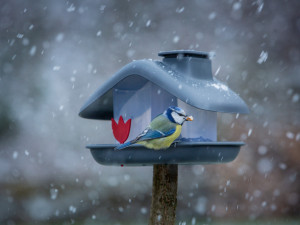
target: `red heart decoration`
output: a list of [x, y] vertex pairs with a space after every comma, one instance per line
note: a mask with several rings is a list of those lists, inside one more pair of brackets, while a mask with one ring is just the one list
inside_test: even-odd
[[125, 124], [122, 116], [120, 116], [119, 119], [119, 123], [117, 124], [113, 117], [111, 120], [112, 122], [112, 128], [114, 136], [117, 141], [122, 144], [126, 141], [129, 135], [131, 126], [131, 119], [127, 120], [127, 121]]

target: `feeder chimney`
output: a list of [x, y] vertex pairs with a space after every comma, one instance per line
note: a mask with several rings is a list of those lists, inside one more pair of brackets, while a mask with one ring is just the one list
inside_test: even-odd
[[177, 71], [182, 74], [186, 77], [197, 79], [206, 80], [212, 80], [212, 70], [211, 61], [209, 58], [209, 54], [205, 52], [200, 52], [184, 50], [179, 50], [175, 51], [171, 51], [161, 52], [157, 55], [164, 57], [162, 62], [170, 66], [173, 70]]

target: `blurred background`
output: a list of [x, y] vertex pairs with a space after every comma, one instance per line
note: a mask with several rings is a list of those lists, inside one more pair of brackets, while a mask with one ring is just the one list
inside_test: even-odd
[[216, 56], [212, 62], [214, 76], [240, 95], [248, 105], [251, 111], [250, 115], [218, 114], [218, 140], [223, 141], [242, 141], [246, 143], [235, 161], [227, 164], [209, 165], [179, 166], [177, 224], [299, 224], [300, 200], [300, 103], [300, 40], [300, 1], [229, 0], [215, 1], [194, 0], [190, 1], [144, 1], [130, 0], [126, 1], [108, 0], [66, 1], [2, 0], [0, 5], [0, 223], [9, 225], [28, 224], [147, 224], [151, 201], [152, 167], [111, 167], [98, 165], [84, 146], [91, 144], [114, 142], [110, 122], [81, 119], [78, 115], [79, 109], [94, 91], [122, 67], [133, 60], [144, 59], [162, 60], [156, 55], [160, 51], [186, 49], [215, 52]]

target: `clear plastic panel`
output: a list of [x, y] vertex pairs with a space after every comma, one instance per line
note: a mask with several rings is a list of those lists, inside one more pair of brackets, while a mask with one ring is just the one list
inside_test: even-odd
[[187, 104], [179, 100], [174, 96], [169, 93], [162, 88], [148, 81], [142, 87], [137, 90], [127, 90], [122, 86], [114, 89], [113, 97], [114, 111], [114, 119], [118, 122], [120, 115], [122, 115], [125, 123], [128, 119], [132, 119], [130, 132], [128, 140], [132, 140], [143, 131], [156, 116], [162, 113], [170, 106], [178, 106], [185, 110], [186, 114], [194, 116], [194, 121], [185, 123], [182, 128], [181, 138], [186, 141], [190, 139], [201, 141], [216, 141], [217, 137], [217, 113], [198, 109]]
[[193, 116], [194, 120], [190, 123], [189, 121], [185, 122], [182, 128], [181, 137], [183, 140], [194, 139], [193, 141], [216, 141], [217, 139], [217, 112], [208, 111], [204, 110], [201, 110], [189, 105], [182, 101], [178, 99], [178, 106], [184, 110], [187, 114]]
[[138, 90], [126, 90], [114, 89], [113, 98], [114, 115], [114, 119], [118, 122], [120, 116], [122, 115], [125, 123], [128, 119], [132, 119], [131, 124], [131, 128], [128, 140], [132, 140], [138, 135], [147, 127], [151, 120], [151, 109], [150, 111], [151, 103], [151, 87], [147, 84]]
[[131, 124], [131, 128], [128, 140], [132, 140], [144, 130], [156, 116], [162, 113], [170, 106], [177, 106], [177, 98], [167, 92], [158, 86], [150, 82], [146, 82], [146, 84], [141, 88], [137, 90], [126, 90], [125, 86], [120, 86], [114, 89], [113, 97], [114, 117], [118, 124], [119, 117], [122, 115], [125, 123], [128, 119], [132, 119]]

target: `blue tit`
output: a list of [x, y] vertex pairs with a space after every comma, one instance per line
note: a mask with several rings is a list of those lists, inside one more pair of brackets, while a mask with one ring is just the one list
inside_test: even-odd
[[153, 119], [148, 127], [139, 135], [135, 139], [120, 145], [115, 148], [115, 150], [119, 150], [127, 147], [133, 144], [140, 144], [150, 149], [156, 149], [154, 150], [164, 149], [168, 148], [173, 142], [180, 135], [182, 126], [185, 121], [193, 121], [193, 116], [187, 116], [183, 109], [173, 106], [168, 108], [165, 112], [159, 115]]

